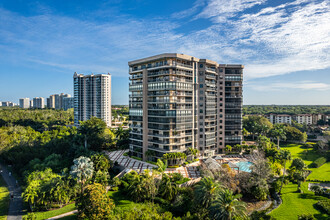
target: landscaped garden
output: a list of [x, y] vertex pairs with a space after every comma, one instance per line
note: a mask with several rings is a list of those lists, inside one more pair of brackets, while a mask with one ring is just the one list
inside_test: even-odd
[[8, 218], [7, 217], [9, 206], [9, 192], [7, 187], [6, 184], [1, 176], [0, 177], [0, 220]]
[[[330, 161], [317, 168], [308, 168], [308, 170], [312, 171], [308, 177], [306, 182], [303, 183], [301, 187], [303, 193], [299, 193], [297, 190], [297, 184], [290, 183], [284, 186], [282, 192], [282, 196], [283, 203], [276, 209], [269, 214], [279, 220], [283, 219], [297, 219], [298, 215], [305, 214], [311, 214], [317, 219], [328, 219], [328, 216], [326, 214], [322, 214], [319, 210], [315, 208], [315, 204], [320, 200], [325, 200], [326, 198], [321, 196], [317, 196], [312, 192], [308, 190], [308, 185], [310, 182], [307, 180], [329, 181], [330, 183]], [[301, 158], [308, 167], [318, 158], [325, 156], [320, 153], [316, 151], [311, 147], [306, 147], [305, 145], [297, 144], [288, 144], [281, 147], [281, 149], [288, 149], [291, 153], [292, 159], [297, 158]], [[287, 168], [290, 166], [291, 162], [287, 164]]]

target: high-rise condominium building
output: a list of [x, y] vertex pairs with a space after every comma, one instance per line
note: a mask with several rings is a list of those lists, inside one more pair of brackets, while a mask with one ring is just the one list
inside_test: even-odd
[[93, 116], [97, 117], [101, 119], [110, 127], [111, 125], [111, 76], [108, 72], [108, 74], [86, 75], [74, 73], [73, 80], [74, 78], [74, 122], [77, 127], [79, 125], [79, 121], [83, 121], [87, 120]]
[[30, 107], [37, 108], [43, 108], [45, 107], [44, 98], [42, 97], [37, 97], [33, 98], [33, 106]]
[[28, 98], [23, 98], [19, 99], [19, 104], [20, 108], [29, 108], [30, 106], [30, 99]]
[[64, 98], [71, 97], [71, 95], [70, 94], [66, 94], [63, 93], [59, 94], [55, 94], [51, 95], [48, 99], [47, 97], [47, 107], [49, 108], [60, 109], [64, 109]]
[[65, 111], [69, 109], [74, 108], [74, 98], [72, 97], [63, 97], [62, 107]]
[[183, 54], [167, 53], [129, 62], [130, 83], [129, 88], [130, 94], [129, 98], [130, 136], [130, 153], [146, 160], [146, 152], [149, 151], [154, 160], [169, 152], [184, 152], [190, 147], [198, 149], [204, 157], [222, 152], [226, 145], [241, 144], [242, 138], [242, 81], [243, 65], [237, 65], [219, 64], [210, 60], [197, 58]]

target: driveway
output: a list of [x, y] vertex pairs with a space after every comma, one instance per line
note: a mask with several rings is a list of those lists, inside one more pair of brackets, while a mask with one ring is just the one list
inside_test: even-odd
[[7, 220], [18, 220], [22, 219], [23, 211], [23, 202], [21, 196], [22, 192], [20, 188], [16, 183], [16, 180], [2, 163], [0, 163], [0, 172], [4, 180], [7, 184], [10, 195], [13, 195], [13, 198], [10, 199], [9, 211], [8, 212]]

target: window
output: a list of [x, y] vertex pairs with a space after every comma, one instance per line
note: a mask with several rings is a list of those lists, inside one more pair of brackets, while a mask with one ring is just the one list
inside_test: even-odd
[[203, 88], [203, 84], [200, 84], [200, 88]]
[[200, 68], [203, 68], [203, 64], [200, 64]]

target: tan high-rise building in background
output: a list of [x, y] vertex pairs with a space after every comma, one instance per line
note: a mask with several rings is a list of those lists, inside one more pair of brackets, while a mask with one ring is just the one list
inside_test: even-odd
[[31, 107], [36, 108], [44, 108], [45, 106], [44, 98], [42, 97], [36, 97], [32, 100], [33, 102], [31, 103], [33, 103]]
[[23, 98], [19, 99], [19, 104], [20, 108], [29, 108], [30, 106], [30, 99], [28, 98]]
[[129, 97], [130, 143], [130, 151], [132, 155], [146, 159], [147, 150], [154, 161], [165, 153], [172, 152], [184, 152], [191, 147], [198, 149], [203, 156], [210, 156], [216, 153], [221, 153], [226, 145], [242, 144], [242, 106], [243, 100], [242, 91], [243, 65], [237, 65], [219, 64], [210, 60], [197, 58], [183, 54], [167, 53], [129, 62], [130, 83], [129, 88], [130, 93]]
[[86, 75], [74, 73], [73, 79], [74, 81], [74, 122], [77, 127], [80, 121], [84, 121], [89, 119], [94, 116], [103, 120], [109, 128], [111, 125], [111, 76], [108, 72], [108, 74]]

